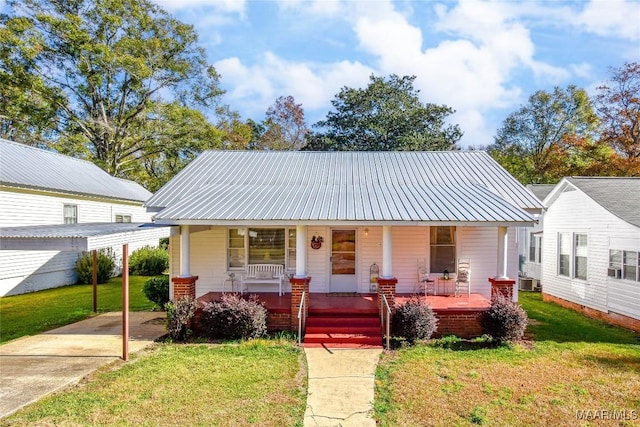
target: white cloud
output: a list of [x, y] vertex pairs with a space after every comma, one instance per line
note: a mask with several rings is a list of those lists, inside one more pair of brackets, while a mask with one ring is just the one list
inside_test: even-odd
[[154, 1], [165, 9], [170, 11], [187, 10], [205, 7], [209, 7], [218, 12], [227, 13], [236, 13], [244, 16], [246, 8], [246, 4], [245, 0], [152, 0]]
[[613, 0], [604, 1], [600, 0], [591, 0], [584, 9], [582, 13], [575, 17], [574, 22], [585, 27], [586, 31], [592, 32], [602, 36], [614, 36], [633, 41], [640, 41], [640, 15], [637, 1]]

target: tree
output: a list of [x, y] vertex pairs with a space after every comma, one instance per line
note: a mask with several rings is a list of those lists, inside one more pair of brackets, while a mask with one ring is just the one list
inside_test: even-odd
[[617, 169], [619, 174], [631, 176], [640, 176], [640, 63], [627, 63], [617, 69], [611, 69], [612, 77], [607, 83], [598, 87], [599, 92], [594, 99], [598, 114], [602, 123], [602, 142], [610, 146], [616, 152], [618, 165]]
[[445, 118], [454, 112], [451, 108], [428, 103], [423, 104], [418, 97], [419, 91], [412, 86], [416, 76], [403, 76], [391, 75], [387, 78], [371, 76], [366, 89], [356, 89], [343, 87], [333, 100], [332, 104], [336, 111], [329, 112], [325, 118], [313, 126], [321, 131], [311, 134], [306, 149], [323, 150], [351, 150], [374, 151], [409, 150], [447, 150], [454, 149], [455, 145], [462, 135], [458, 125], [445, 125]]
[[298, 150], [303, 147], [309, 130], [304, 118], [304, 111], [301, 104], [296, 104], [293, 96], [282, 96], [277, 98], [274, 104], [268, 108], [263, 126], [264, 130], [260, 138], [262, 148], [277, 150]]
[[595, 141], [598, 120], [586, 91], [572, 85], [566, 89], [554, 88], [553, 92], [539, 91], [530, 96], [528, 104], [508, 116], [497, 133], [494, 144], [488, 147], [489, 153], [514, 176], [524, 184], [536, 183], [555, 183], [562, 177], [591, 167], [592, 163], [602, 159], [608, 153], [600, 151]]
[[[153, 163], [156, 158], [179, 152], [187, 137], [172, 139], [176, 127], [186, 132], [185, 123], [202, 128], [190, 130], [191, 138], [213, 135], [203, 116], [193, 120], [199, 113], [188, 109], [213, 107], [220, 93], [216, 70], [206, 64], [204, 51], [197, 46], [197, 36], [192, 27], [179, 22], [149, 0], [8, 0], [12, 13], [1, 17], [0, 83], [7, 84], [1, 93], [3, 104], [0, 108], [4, 135], [32, 135], [36, 139], [46, 138], [52, 147], [63, 153], [92, 160], [112, 175], [127, 177], [141, 172], [135, 162]], [[42, 120], [36, 118], [39, 111], [44, 112]]]

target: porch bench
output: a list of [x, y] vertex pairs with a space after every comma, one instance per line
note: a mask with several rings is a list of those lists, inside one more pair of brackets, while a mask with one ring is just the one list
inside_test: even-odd
[[248, 264], [246, 273], [242, 277], [241, 293], [246, 289], [248, 290], [247, 284], [278, 284], [279, 295], [283, 295], [282, 287], [284, 272], [284, 266], [276, 264]]

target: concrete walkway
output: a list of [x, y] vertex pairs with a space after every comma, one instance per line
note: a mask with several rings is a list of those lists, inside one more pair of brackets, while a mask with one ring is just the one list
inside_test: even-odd
[[341, 349], [305, 348], [308, 368], [308, 389], [307, 406], [304, 418], [304, 427], [327, 426], [342, 426], [375, 427], [376, 423], [371, 416], [374, 397], [374, 374], [382, 349]]
[[[120, 359], [122, 355], [122, 312], [113, 312], [97, 316], [34, 336], [21, 338], [0, 346], [0, 418], [8, 415], [27, 405], [68, 385], [76, 383], [95, 370], [102, 366]], [[130, 312], [129, 323], [130, 338], [129, 349], [130, 354], [142, 350], [166, 333], [164, 312]]]

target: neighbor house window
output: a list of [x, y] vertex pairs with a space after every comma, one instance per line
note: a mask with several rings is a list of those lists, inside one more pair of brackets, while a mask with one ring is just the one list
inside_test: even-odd
[[558, 274], [560, 275], [570, 277], [570, 268], [571, 246], [571, 237], [570, 233], [559, 233], [558, 238]]
[[435, 227], [430, 227], [430, 272], [435, 273], [441, 273], [446, 270], [450, 272], [455, 272], [456, 260], [456, 252], [455, 227], [451, 226], [439, 226]]
[[115, 215], [115, 222], [118, 223], [131, 223], [131, 215]]
[[77, 205], [75, 205], [65, 204], [63, 208], [63, 223], [66, 224], [76, 224], [78, 221], [77, 209]]
[[622, 277], [627, 280], [639, 281], [638, 270], [638, 252], [630, 251], [623, 251]]
[[230, 269], [239, 268], [245, 268], [245, 238], [246, 230], [243, 228], [232, 228], [228, 230], [228, 266]]
[[575, 243], [574, 262], [574, 277], [578, 279], [585, 280], [587, 279], [587, 234], [576, 234], [574, 239]]
[[541, 263], [542, 253], [542, 236], [538, 235], [530, 234], [529, 249], [529, 261], [535, 263]]

